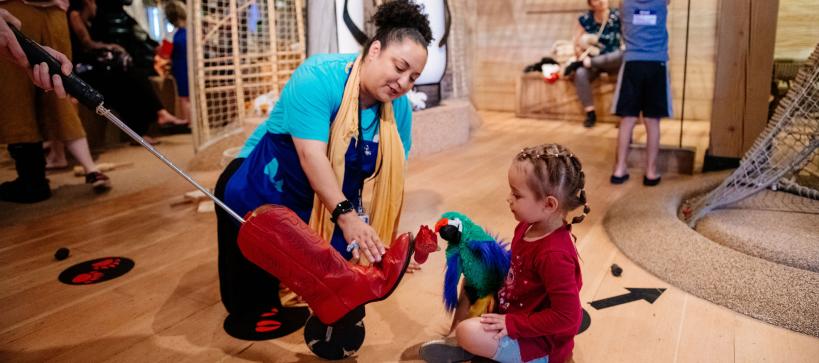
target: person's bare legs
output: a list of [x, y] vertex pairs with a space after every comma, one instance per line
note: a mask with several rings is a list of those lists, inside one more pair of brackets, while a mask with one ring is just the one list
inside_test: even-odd
[[62, 164], [50, 164], [53, 165], [60, 165], [67, 166], [68, 164], [65, 158], [65, 147], [81, 165], [85, 172], [87, 184], [92, 184], [94, 189], [99, 192], [106, 191], [111, 188], [111, 183], [109, 178], [101, 172], [98, 166], [94, 162], [86, 138], [81, 138], [64, 142], [54, 141], [49, 142], [50, 151], [47, 157], [48, 163], [58, 162], [62, 159]]
[[43, 143], [44, 148], [48, 148], [50, 150], [46, 156], [46, 169], [56, 169], [63, 168], [68, 166], [63, 143], [59, 141], [47, 141]]
[[106, 175], [101, 172], [99, 168], [94, 162], [92, 158], [88, 144], [87, 139], [85, 137], [64, 142], [69, 151], [81, 165], [84, 168], [86, 177], [86, 184], [91, 184], [96, 192], [103, 192], [109, 190], [111, 187], [111, 181]]
[[613, 172], [613, 176], [617, 177], [621, 177], [628, 174], [627, 165], [627, 158], [634, 126], [638, 118], [630, 116], [621, 118], [620, 126], [618, 132], [618, 140], [616, 157], [616, 161]]
[[69, 151], [85, 170], [86, 174], [93, 172], [98, 172], [100, 171], [98, 167], [94, 162], [92, 158], [88, 144], [87, 139], [83, 137], [83, 138], [67, 141], [65, 143], [66, 147]]
[[656, 161], [659, 150], [660, 133], [659, 120], [658, 118], [644, 118], [644, 122], [646, 130], [647, 138], [646, 148], [647, 150], [647, 163], [645, 172], [645, 176], [649, 179], [656, 179], [660, 176], [657, 172], [656, 167]]
[[492, 358], [497, 352], [499, 341], [494, 338], [498, 331], [486, 331], [483, 326], [479, 317], [463, 320], [456, 328], [456, 335], [459, 346], [470, 353], [487, 358]]
[[181, 118], [189, 122], [190, 118], [191, 111], [190, 108], [191, 106], [189, 97], [185, 97], [181, 96], [179, 97], [181, 109]]
[[157, 112], [157, 123], [160, 125], [165, 125], [169, 124], [176, 125], [187, 125], [188, 121], [179, 118], [169, 112], [165, 109], [162, 109]]

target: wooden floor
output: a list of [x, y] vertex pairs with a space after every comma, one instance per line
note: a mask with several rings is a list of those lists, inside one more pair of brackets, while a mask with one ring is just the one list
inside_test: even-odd
[[[275, 341], [249, 342], [231, 338], [221, 330], [225, 313], [219, 299], [216, 260], [215, 217], [211, 214], [197, 214], [191, 206], [171, 206], [181, 193], [193, 189], [179, 178], [38, 219], [3, 224], [0, 240], [0, 362], [57, 361], [61, 362], [246, 361], [294, 362], [316, 360], [306, 349], [300, 332]], [[617, 129], [605, 124], [588, 130], [575, 123], [515, 119], [508, 113], [481, 113], [484, 122], [468, 145], [411, 161], [401, 231], [416, 231], [419, 223], [433, 224], [444, 211], [457, 210], [465, 212], [482, 225], [508, 239], [515, 223], [504, 201], [507, 190], [506, 171], [513, 155], [523, 146], [549, 142], [564, 143], [581, 157], [587, 174], [587, 188], [593, 212], [576, 230], [583, 269], [582, 300], [592, 319], [590, 328], [576, 338], [574, 362], [819, 362], [819, 339], [766, 324], [710, 303], [670, 286], [629, 261], [609, 240], [600, 223], [608, 206], [631, 188], [642, 188], [636, 181], [617, 188], [608, 184]], [[367, 306], [367, 341], [357, 356], [351, 362], [418, 361], [417, 350], [422, 342], [440, 337], [450, 324], [441, 302], [444, 260], [441, 253], [433, 254], [420, 272], [407, 276], [391, 299]], [[58, 273], [74, 263], [105, 256], [126, 256], [137, 262], [134, 270], [120, 278], [95, 285], [71, 286], [57, 282]], [[625, 287], [668, 288], [654, 304], [639, 301], [597, 311], [587, 302], [626, 293]], [[698, 161], [707, 142], [707, 123], [687, 123], [684, 145], [698, 147]], [[663, 143], [677, 145], [678, 125], [663, 123]], [[72, 249], [72, 258], [54, 262], [53, 252], [62, 245]], [[196, 177], [212, 185], [218, 173], [196, 173]], [[613, 262], [624, 269], [622, 277], [613, 277], [608, 270]], [[110, 176], [118, 183], [127, 184], [114, 171]], [[631, 170], [638, 182], [643, 172]]]

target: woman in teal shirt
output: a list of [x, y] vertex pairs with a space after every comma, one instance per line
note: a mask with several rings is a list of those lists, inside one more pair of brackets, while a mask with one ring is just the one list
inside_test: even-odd
[[[432, 38], [429, 22], [419, 6], [407, 1], [394, 1], [381, 6], [373, 17], [378, 31], [366, 44], [361, 54], [325, 54], [312, 56], [297, 68], [284, 88], [267, 121], [258, 127], [236, 159], [224, 171], [216, 187], [216, 194], [241, 216], [264, 204], [281, 204], [291, 209], [312, 227], [330, 224], [325, 234], [334, 248], [346, 258], [357, 260], [361, 253], [370, 261], [379, 261], [385, 249], [382, 241], [392, 239], [402, 200], [404, 163], [411, 146], [411, 108], [405, 95], [423, 71], [427, 57], [427, 47]], [[219, 241], [219, 269], [222, 300], [229, 313], [253, 317], [281, 306], [278, 295], [278, 280], [244, 258], [236, 245], [239, 225], [221, 210], [217, 210]], [[361, 194], [365, 179], [394, 178], [395, 174], [399, 180], [383, 180], [380, 185], [393, 189], [383, 195], [391, 195], [380, 206], [372, 205], [373, 225], [368, 224]], [[378, 213], [391, 208], [392, 212], [383, 217]], [[340, 136], [347, 130], [351, 138]], [[325, 220], [332, 216], [334, 226]]]

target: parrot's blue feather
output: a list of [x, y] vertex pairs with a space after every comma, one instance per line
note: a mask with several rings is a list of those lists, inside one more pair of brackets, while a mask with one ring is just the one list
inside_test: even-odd
[[461, 273], [460, 266], [460, 254], [456, 252], [447, 258], [446, 267], [443, 296], [446, 310], [451, 312], [456, 309], [458, 298], [458, 285]]
[[470, 249], [476, 252], [479, 257], [482, 264], [495, 272], [497, 278], [501, 281], [505, 278], [509, 270], [511, 255], [509, 250], [505, 248], [506, 244], [499, 243], [494, 240], [488, 241], [470, 241]]

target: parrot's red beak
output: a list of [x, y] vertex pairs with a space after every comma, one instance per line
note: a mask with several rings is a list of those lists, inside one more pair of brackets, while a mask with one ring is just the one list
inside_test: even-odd
[[439, 233], [441, 228], [444, 226], [448, 225], [449, 221], [447, 218], [441, 218], [437, 223], [436, 221], [435, 227], [434, 229], [435, 233]]
[[437, 235], [425, 225], [422, 225], [415, 237], [415, 247], [414, 258], [417, 263], [422, 264], [426, 261], [430, 253], [439, 250], [438, 245]]

